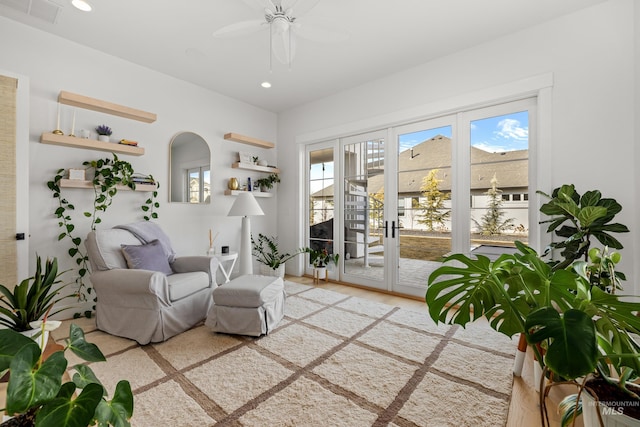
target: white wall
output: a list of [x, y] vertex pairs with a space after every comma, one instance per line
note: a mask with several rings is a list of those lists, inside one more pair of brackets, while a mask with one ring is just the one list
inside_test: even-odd
[[[76, 109], [76, 129], [91, 128], [104, 123], [114, 128], [113, 140], [124, 138], [138, 141], [146, 151], [142, 157], [120, 155], [122, 159], [130, 162], [136, 171], [152, 174], [162, 184], [159, 193], [159, 223], [169, 235], [178, 254], [204, 254], [208, 246], [208, 229], [220, 233], [215, 246], [227, 245], [238, 251], [241, 219], [225, 216], [235, 198], [222, 195], [229, 177], [234, 176], [244, 180], [249, 174], [230, 168], [239, 150], [246, 150], [248, 146], [224, 140], [223, 135], [229, 131], [274, 141], [276, 136], [276, 116], [272, 113], [96, 51], [0, 17], [0, 69], [28, 77], [30, 84], [29, 134], [30, 174], [21, 179], [29, 180], [30, 225], [30, 266], [34, 265], [36, 252], [42, 256], [57, 256], [63, 270], [73, 266], [67, 253], [68, 243], [56, 241], [59, 231], [54, 214], [57, 204], [46, 185], [58, 168], [81, 167], [82, 161], [110, 157], [109, 153], [39, 144], [41, 132], [51, 132], [56, 126], [57, 97], [61, 89], [155, 113], [159, 118], [153, 125], [81, 109]], [[199, 206], [168, 203], [169, 141], [180, 131], [190, 131], [201, 135], [209, 144], [212, 155], [212, 204]], [[120, 193], [103, 218], [102, 228], [142, 219], [139, 207], [147, 193]], [[84, 238], [89, 230], [89, 224], [82, 215], [92, 201], [92, 191], [64, 189], [65, 196], [76, 205], [75, 223], [78, 227], [77, 235]], [[258, 201], [267, 215], [252, 219], [253, 232], [275, 233], [277, 200], [273, 198]], [[62, 129], [68, 134], [71, 124], [72, 107], [62, 106]], [[255, 149], [261, 157], [275, 165], [277, 151]]]
[[[629, 290], [640, 293], [638, 268], [633, 268], [639, 256], [637, 235], [640, 231], [640, 217], [635, 213], [638, 177], [634, 170], [639, 157], [635, 152], [634, 119], [639, 96], [634, 94], [633, 87], [638, 81], [634, 74], [634, 53], [634, 24], [638, 22], [633, 0], [612, 0], [587, 9], [470, 49], [457, 53], [282, 113], [278, 118], [278, 141], [281, 147], [278, 153], [279, 164], [289, 164], [299, 161], [299, 151], [295, 149], [297, 140], [319, 136], [334, 137], [341, 132], [356, 132], [397, 122], [404, 114], [406, 120], [418, 119], [423, 105], [425, 116], [433, 113], [433, 105], [449, 106], [453, 99], [465, 99], [466, 94], [476, 94], [491, 88], [549, 73], [553, 76], [549, 134], [552, 140], [544, 142], [552, 149], [549, 164], [542, 165], [549, 175], [550, 188], [542, 188], [547, 191], [565, 183], [574, 183], [580, 192], [599, 188], [605, 196], [616, 198], [625, 207], [618, 219], [633, 231], [621, 237], [624, 246], [622, 270], [627, 273]], [[281, 242], [291, 247], [299, 246], [303, 215], [291, 206], [304, 206], [300, 199], [298, 183], [302, 170], [287, 171], [280, 186], [278, 226]], [[303, 265], [288, 264], [288, 272], [299, 273]]]

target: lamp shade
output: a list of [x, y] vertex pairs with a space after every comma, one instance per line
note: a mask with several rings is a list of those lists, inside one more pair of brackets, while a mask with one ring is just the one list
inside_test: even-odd
[[249, 192], [241, 192], [237, 197], [228, 214], [228, 216], [253, 216], [264, 215], [264, 213], [260, 207], [254, 196]]

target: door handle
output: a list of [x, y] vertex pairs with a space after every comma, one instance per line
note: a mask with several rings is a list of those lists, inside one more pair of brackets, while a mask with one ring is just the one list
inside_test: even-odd
[[384, 237], [387, 238], [388, 238], [388, 221], [385, 221], [384, 226]]
[[395, 221], [392, 221], [392, 238], [395, 238], [395, 231], [396, 229], [400, 229], [402, 228], [399, 224], [396, 228], [395, 223]]

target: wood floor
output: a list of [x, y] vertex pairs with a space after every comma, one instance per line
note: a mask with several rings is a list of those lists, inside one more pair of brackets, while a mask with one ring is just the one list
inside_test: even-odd
[[[542, 425], [539, 406], [539, 396], [533, 384], [533, 361], [531, 354], [527, 354], [527, 359], [524, 366], [522, 377], [515, 377], [513, 387], [508, 419], [506, 427], [537, 427]], [[415, 299], [354, 287], [332, 282], [322, 282], [318, 286], [330, 290], [390, 305], [402, 307], [414, 310], [423, 310], [428, 315], [426, 303], [422, 300]], [[554, 390], [547, 404], [549, 408], [549, 415], [551, 426], [556, 426], [560, 424], [560, 419], [555, 410], [557, 403], [568, 390]], [[308, 277], [285, 276], [287, 280], [313, 286], [313, 279]], [[582, 424], [576, 423], [576, 427]]]

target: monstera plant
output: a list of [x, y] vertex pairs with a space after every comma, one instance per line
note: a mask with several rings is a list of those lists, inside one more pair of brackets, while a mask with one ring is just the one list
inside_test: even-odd
[[[472, 257], [462, 254], [454, 254], [444, 258], [444, 264], [430, 275], [426, 295], [429, 313], [436, 322], [465, 325], [482, 317], [486, 318], [493, 329], [510, 337], [519, 334], [525, 337], [537, 361], [553, 381], [598, 380], [613, 386], [634, 403], [628, 407], [640, 406], [640, 401], [627, 380], [640, 375], [640, 348], [635, 339], [640, 333], [640, 303], [638, 297], [618, 295], [614, 293], [620, 282], [615, 266], [620, 260], [619, 253], [610, 251], [608, 246], [601, 248], [590, 247], [592, 238], [618, 249], [623, 247], [610, 233], [629, 231], [626, 227], [611, 220], [622, 208], [612, 199], [603, 199], [597, 190], [580, 196], [571, 184], [554, 190], [551, 200], [540, 209], [552, 216], [549, 229], [565, 239], [552, 245], [551, 249], [561, 249], [562, 260], [550, 261], [523, 243], [516, 242], [517, 253], [503, 254], [493, 261], [482, 255]], [[579, 412], [578, 400], [571, 413], [565, 420], [573, 419]], [[579, 383], [581, 393], [583, 389], [590, 390], [590, 382]], [[607, 401], [606, 395], [597, 399]]]

